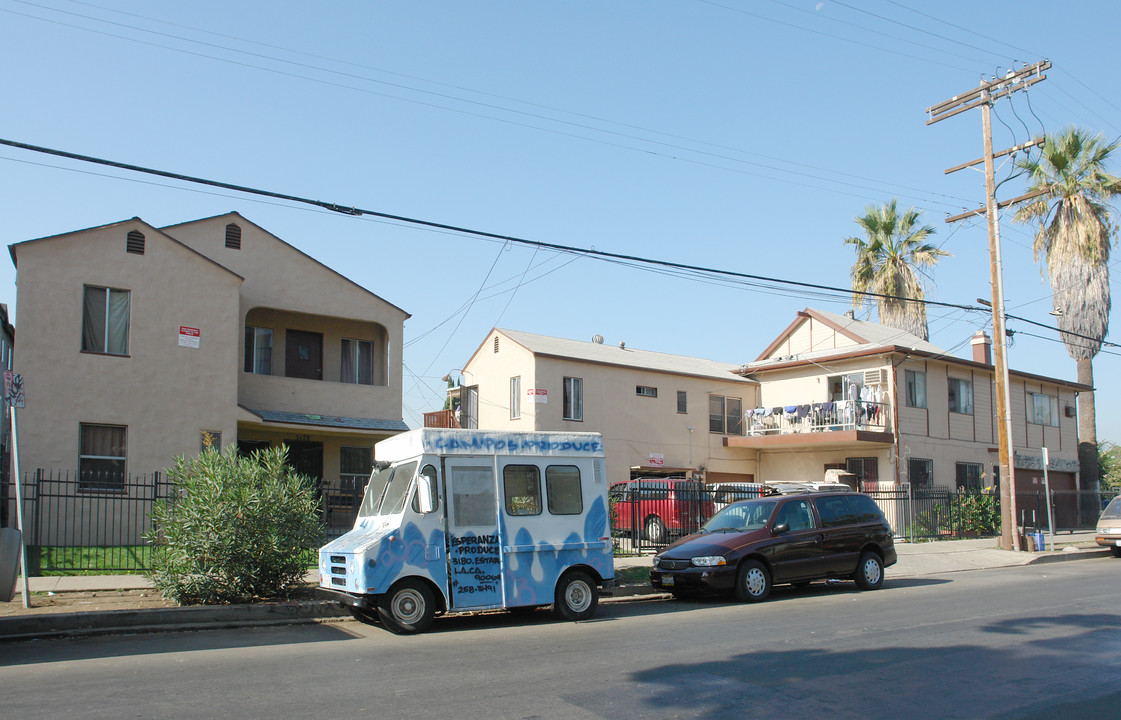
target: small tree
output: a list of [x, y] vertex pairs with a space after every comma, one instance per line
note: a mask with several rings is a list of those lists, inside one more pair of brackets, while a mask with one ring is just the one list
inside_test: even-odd
[[189, 461], [180, 456], [166, 472], [174, 487], [174, 497], [156, 502], [151, 515], [153, 529], [144, 537], [153, 547], [153, 559], [147, 575], [165, 596], [180, 604], [214, 604], [285, 596], [300, 582], [306, 567], [302, 559], [305, 550], [322, 540], [323, 527], [319, 517], [319, 502], [310, 479], [296, 474], [286, 463], [287, 449], [282, 446], [252, 453], [250, 457], [241, 457], [233, 450], [223, 454], [209, 449]]

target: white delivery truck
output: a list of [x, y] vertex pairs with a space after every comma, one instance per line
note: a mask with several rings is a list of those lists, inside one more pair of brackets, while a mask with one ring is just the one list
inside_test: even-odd
[[358, 615], [374, 619], [395, 633], [423, 632], [437, 613], [501, 608], [526, 608], [552, 604], [556, 613], [567, 620], [591, 618], [598, 604], [599, 588], [614, 585], [613, 549], [609, 527], [603, 443], [599, 433], [513, 432], [425, 428], [406, 432], [377, 443], [374, 450], [377, 460], [352, 530], [319, 549], [320, 588], [334, 593]]

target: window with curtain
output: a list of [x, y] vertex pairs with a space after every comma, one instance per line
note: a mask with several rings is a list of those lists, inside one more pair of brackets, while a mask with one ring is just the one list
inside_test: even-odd
[[510, 401], [509, 405], [510, 409], [510, 419], [520, 419], [521, 415], [521, 395], [520, 376], [515, 376], [510, 378]]
[[272, 375], [272, 365], [271, 361], [273, 342], [273, 330], [269, 328], [246, 326], [245, 335], [244, 372], [257, 374]]
[[907, 370], [905, 372], [905, 384], [906, 404], [909, 407], [920, 408], [927, 408], [926, 387], [926, 372]]
[[733, 435], [743, 435], [744, 429], [742, 399], [717, 395], [709, 395], [710, 432], [715, 433]]
[[120, 355], [128, 355], [130, 303], [130, 291], [104, 287], [84, 286], [82, 337], [82, 351], [89, 352]]
[[709, 401], [710, 433], [724, 434], [725, 430], [725, 400], [724, 396], [716, 395], [709, 395]]
[[356, 384], [373, 385], [373, 341], [367, 341], [343, 338], [342, 343], [342, 360], [340, 377], [342, 382]]
[[949, 378], [948, 383], [948, 395], [949, 411], [954, 413], [969, 414], [973, 414], [972, 395], [972, 382], [969, 380], [954, 378]]
[[1059, 422], [1058, 397], [1040, 393], [1028, 392], [1027, 397], [1027, 422], [1031, 424], [1054, 426], [1058, 426]]
[[126, 458], [127, 426], [122, 426], [81, 423], [80, 427], [79, 490], [124, 490], [125, 480]]

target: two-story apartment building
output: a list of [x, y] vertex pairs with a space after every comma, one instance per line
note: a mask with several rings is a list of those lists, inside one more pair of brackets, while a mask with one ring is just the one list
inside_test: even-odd
[[235, 212], [158, 229], [138, 218], [8, 246], [18, 273], [17, 304], [21, 342], [15, 354], [15, 370], [23, 375], [28, 404], [19, 413], [21, 469], [77, 472], [80, 493], [120, 492], [126, 477], [160, 472], [178, 455], [192, 456], [205, 446], [251, 449], [284, 443], [290, 447], [290, 463], [311, 477], [344, 484], [369, 474], [375, 441], [407, 429], [402, 419], [401, 346], [406, 312], [327, 267]]
[[[760, 406], [747, 418], [745, 435], [727, 440], [730, 447], [741, 448], [757, 463], [763, 480], [821, 477], [827, 468], [843, 468], [878, 486], [910, 483], [913, 487], [986, 488], [998, 482], [998, 436], [994, 376], [989, 340], [982, 332], [972, 337], [972, 359], [958, 358], [917, 337], [894, 328], [807, 308], [753, 361], [740, 368], [743, 375], [760, 382]], [[1076, 394], [1089, 388], [1075, 383], [1012, 370], [1010, 384], [1016, 486], [1019, 493], [1038, 491], [1042, 478], [1042, 447], [1049, 450], [1048, 474], [1052, 489], [1076, 489], [1078, 481]]]
[[751, 482], [757, 471], [755, 461], [741, 459], [742, 452], [726, 446], [725, 437], [743, 434], [743, 409], [757, 405], [758, 383], [735, 374], [737, 365], [606, 344], [598, 336], [588, 343], [496, 328], [492, 330], [463, 368], [464, 387], [459, 388], [464, 424], [494, 430], [590, 431], [603, 433], [609, 483], [636, 476], [679, 475], [703, 477], [710, 480]]

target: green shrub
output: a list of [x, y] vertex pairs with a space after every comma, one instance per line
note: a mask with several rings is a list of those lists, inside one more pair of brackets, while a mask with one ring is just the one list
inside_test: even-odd
[[146, 574], [166, 597], [180, 604], [216, 604], [285, 596], [300, 583], [306, 566], [301, 554], [322, 539], [323, 533], [318, 500], [311, 480], [295, 473], [286, 463], [286, 447], [280, 446], [241, 457], [232, 449], [223, 455], [211, 449], [188, 461], [180, 456], [166, 472], [175, 489], [172, 499], [157, 501], [152, 512], [153, 529], [144, 537], [153, 547], [151, 567]]

